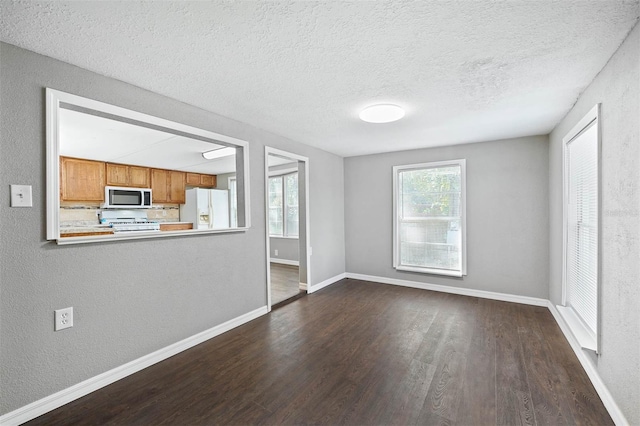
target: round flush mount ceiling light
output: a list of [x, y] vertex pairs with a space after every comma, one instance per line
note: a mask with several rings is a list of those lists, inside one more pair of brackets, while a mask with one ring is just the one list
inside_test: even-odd
[[373, 123], [386, 123], [399, 120], [404, 117], [405, 113], [404, 109], [397, 105], [389, 104], [378, 104], [367, 107], [360, 112], [359, 116], [362, 121]]

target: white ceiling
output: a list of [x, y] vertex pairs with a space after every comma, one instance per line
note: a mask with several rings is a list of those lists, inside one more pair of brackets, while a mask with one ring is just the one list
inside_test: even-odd
[[209, 160], [202, 158], [202, 152], [223, 148], [222, 146], [127, 123], [66, 109], [59, 109], [60, 155], [116, 163], [209, 174], [221, 174], [235, 172], [235, 155]]
[[[605, 64], [638, 20], [639, 1], [615, 0], [395, 1], [264, 1], [242, 2], [212, 1], [123, 2], [77, 1], [34, 2], [26, 1], [0, 1], [0, 36], [3, 41], [103, 74], [343, 156], [499, 139], [549, 133]], [[359, 109], [376, 102], [397, 103], [407, 109], [407, 116], [397, 123], [371, 124], [357, 120]]]

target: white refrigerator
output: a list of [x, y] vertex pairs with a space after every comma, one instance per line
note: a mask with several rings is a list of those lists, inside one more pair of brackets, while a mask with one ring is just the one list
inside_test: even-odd
[[229, 214], [229, 199], [228, 190], [194, 188], [186, 190], [186, 203], [180, 206], [180, 222], [193, 222], [193, 229], [221, 229], [230, 227]]

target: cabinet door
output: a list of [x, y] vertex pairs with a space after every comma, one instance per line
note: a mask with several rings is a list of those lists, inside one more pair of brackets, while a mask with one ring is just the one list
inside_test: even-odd
[[151, 169], [151, 178], [152, 200], [153, 203], [166, 203], [170, 202], [169, 198], [169, 194], [168, 190], [170, 185], [169, 176], [169, 171], [165, 170], [157, 169]]
[[106, 163], [106, 184], [114, 186], [128, 186], [128, 166], [120, 164]]
[[191, 186], [195, 186], [196, 187], [200, 185], [201, 175], [197, 173], [186, 173], [186, 184]]
[[150, 172], [149, 168], [145, 167], [135, 166], [128, 166], [129, 171], [128, 175], [129, 179], [128, 182], [128, 186], [144, 188], [150, 188]]
[[104, 201], [105, 171], [105, 163], [103, 162], [63, 157], [60, 157], [61, 165], [61, 201]]
[[214, 175], [206, 175], [202, 174], [204, 175], [200, 175], [200, 182], [202, 186], [211, 187], [215, 187], [216, 185], [216, 176]]
[[173, 171], [167, 171], [170, 175], [170, 187], [168, 190], [170, 194], [169, 197], [172, 203], [183, 204], [185, 203], [186, 194], [185, 193], [186, 185], [186, 181], [185, 172]]

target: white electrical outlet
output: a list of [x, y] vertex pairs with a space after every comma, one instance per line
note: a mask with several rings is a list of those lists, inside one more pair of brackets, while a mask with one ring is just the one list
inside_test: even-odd
[[63, 309], [55, 310], [55, 326], [54, 331], [57, 331], [72, 327], [73, 327], [73, 307]]
[[278, 253], [278, 249], [275, 249], [275, 255], [277, 258], [279, 251]]

